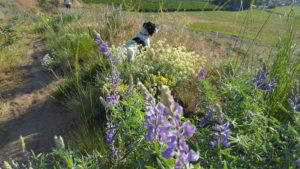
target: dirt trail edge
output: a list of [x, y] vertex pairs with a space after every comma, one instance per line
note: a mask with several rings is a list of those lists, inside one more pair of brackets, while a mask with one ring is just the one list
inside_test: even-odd
[[24, 59], [25, 61], [24, 65], [17, 70], [21, 75], [22, 80], [18, 87], [4, 93], [0, 93], [0, 96], [4, 99], [5, 105], [3, 109], [0, 109], [0, 127], [3, 129], [0, 132], [0, 163], [5, 160], [9, 160], [13, 158], [21, 161], [21, 148], [19, 142], [20, 134], [25, 138], [25, 140], [27, 150], [33, 150], [37, 153], [42, 152], [48, 152], [54, 145], [54, 135], [65, 135], [71, 127], [73, 119], [70, 113], [63, 109], [63, 107], [56, 101], [49, 97], [52, 90], [50, 83], [53, 80], [48, 72], [44, 71], [41, 65], [41, 60], [44, 55], [43, 44], [41, 40], [37, 38], [32, 38], [32, 44], [28, 50], [28, 52]]

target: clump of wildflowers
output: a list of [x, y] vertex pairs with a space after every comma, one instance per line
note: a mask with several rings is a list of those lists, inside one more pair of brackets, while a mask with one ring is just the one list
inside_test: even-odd
[[143, 87], [145, 96], [147, 110], [145, 118], [145, 125], [147, 128], [147, 133], [145, 136], [146, 140], [150, 141], [157, 140], [162, 142], [167, 145], [167, 149], [161, 153], [162, 157], [167, 158], [176, 158], [175, 168], [179, 168], [182, 166], [188, 166], [190, 161], [197, 161], [199, 158], [199, 152], [195, 152], [189, 148], [186, 142], [186, 138], [189, 138], [193, 136], [197, 128], [188, 121], [182, 123], [182, 116], [183, 108], [176, 102], [174, 100], [168, 87], [166, 86], [162, 86], [161, 93], [161, 103], [156, 104], [154, 97]]
[[300, 169], [300, 158], [296, 160], [298, 161], [297, 162], [298, 166], [297, 165], [298, 169]]
[[43, 68], [47, 70], [51, 70], [53, 66], [54, 62], [54, 59], [48, 54], [46, 54], [41, 60], [41, 64]]
[[272, 78], [269, 77], [270, 75], [267, 71], [265, 66], [263, 66], [262, 70], [256, 75], [254, 75], [252, 81], [251, 79], [252, 84], [256, 86], [259, 89], [267, 91], [270, 91], [276, 87], [277, 87], [277, 78], [274, 77]]
[[144, 57], [151, 58], [151, 60], [162, 63], [164, 63], [167, 65], [172, 65], [172, 69], [164, 70], [164, 73], [169, 75], [173, 75], [177, 76], [177, 80], [180, 81], [186, 81], [191, 79], [191, 75], [193, 77], [198, 77], [199, 67], [203, 67], [207, 61], [206, 57], [204, 56], [199, 55], [194, 52], [189, 51], [183, 46], [174, 47], [169, 44], [164, 40], [160, 40], [152, 45], [146, 50], [141, 52], [137, 57]]

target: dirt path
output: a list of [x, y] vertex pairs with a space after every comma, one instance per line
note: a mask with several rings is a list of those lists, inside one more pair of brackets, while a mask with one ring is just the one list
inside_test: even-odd
[[19, 136], [22, 135], [25, 139], [26, 145], [28, 150], [32, 149], [37, 152], [48, 151], [54, 146], [53, 135], [65, 135], [71, 127], [72, 121], [71, 114], [64, 110], [60, 104], [52, 99], [49, 94], [50, 94], [52, 89], [51, 85], [52, 79], [48, 72], [44, 71], [39, 60], [44, 56], [42, 40], [34, 38], [32, 38], [32, 43], [24, 59], [26, 63], [16, 71], [22, 74], [19, 85], [15, 88], [0, 94], [0, 95], [4, 101], [4, 107], [0, 111], [0, 137], [0, 162], [14, 158], [20, 159], [20, 153]]

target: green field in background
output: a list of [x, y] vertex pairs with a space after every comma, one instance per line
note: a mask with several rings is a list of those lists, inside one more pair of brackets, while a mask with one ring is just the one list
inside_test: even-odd
[[[187, 16], [193, 19], [185, 26], [188, 28], [193, 30], [213, 32], [218, 32], [240, 36], [243, 36], [248, 38], [253, 39], [257, 36], [257, 40], [268, 43], [273, 44], [278, 41], [279, 37], [283, 35], [287, 29], [287, 15], [283, 15], [290, 12], [291, 8], [289, 5], [285, 7], [280, 7], [273, 9], [256, 9], [236, 12], [226, 11], [216, 11], [194, 12], [186, 12]], [[294, 13], [293, 22], [294, 20], [295, 39], [299, 41], [300, 35], [300, 6], [295, 6], [297, 7], [293, 7]], [[260, 32], [258, 36], [256, 35]]]
[[213, 10], [219, 8], [219, 7], [212, 4], [207, 0], [83, 0], [84, 2], [89, 3], [104, 3], [109, 4], [113, 3], [118, 4], [122, 3], [126, 6], [134, 7], [136, 9], [143, 11], [158, 11], [162, 9], [166, 11], [189, 10], [189, 11], [193, 10], [197, 11], [204, 10]]

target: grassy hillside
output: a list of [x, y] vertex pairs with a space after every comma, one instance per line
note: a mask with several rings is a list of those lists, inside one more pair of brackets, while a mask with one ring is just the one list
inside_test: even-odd
[[[272, 9], [267, 9], [267, 11], [272, 12], [278, 14], [286, 15], [287, 14], [290, 12], [291, 8], [290, 6], [282, 6], [284, 7], [279, 7]], [[300, 6], [294, 6], [293, 8], [294, 12], [294, 16], [296, 17], [300, 17]]]
[[116, 4], [120, 4], [120, 3], [124, 4], [125, 7], [132, 8], [144, 11], [158, 11], [162, 10], [166, 11], [187, 10], [212, 10], [217, 8], [217, 6], [210, 4], [208, 0], [83, 0], [84, 2], [91, 3], [102, 3], [111, 4], [112, 2]]
[[[241, 36], [244, 36], [251, 39], [257, 38], [257, 40], [273, 44], [277, 41], [279, 36], [283, 35], [284, 31], [287, 27], [286, 21], [287, 17], [281, 14], [288, 13], [292, 7], [280, 7], [268, 11], [264, 10], [258, 10], [258, 9], [246, 11], [235, 12], [225, 11], [217, 11], [195, 12], [191, 12], [185, 13], [190, 17], [189, 22], [186, 27], [193, 30], [218, 32]], [[295, 38], [299, 40], [300, 30], [300, 20], [298, 17], [294, 17], [295, 31]], [[294, 7], [295, 16], [298, 16], [300, 12], [300, 7]]]

